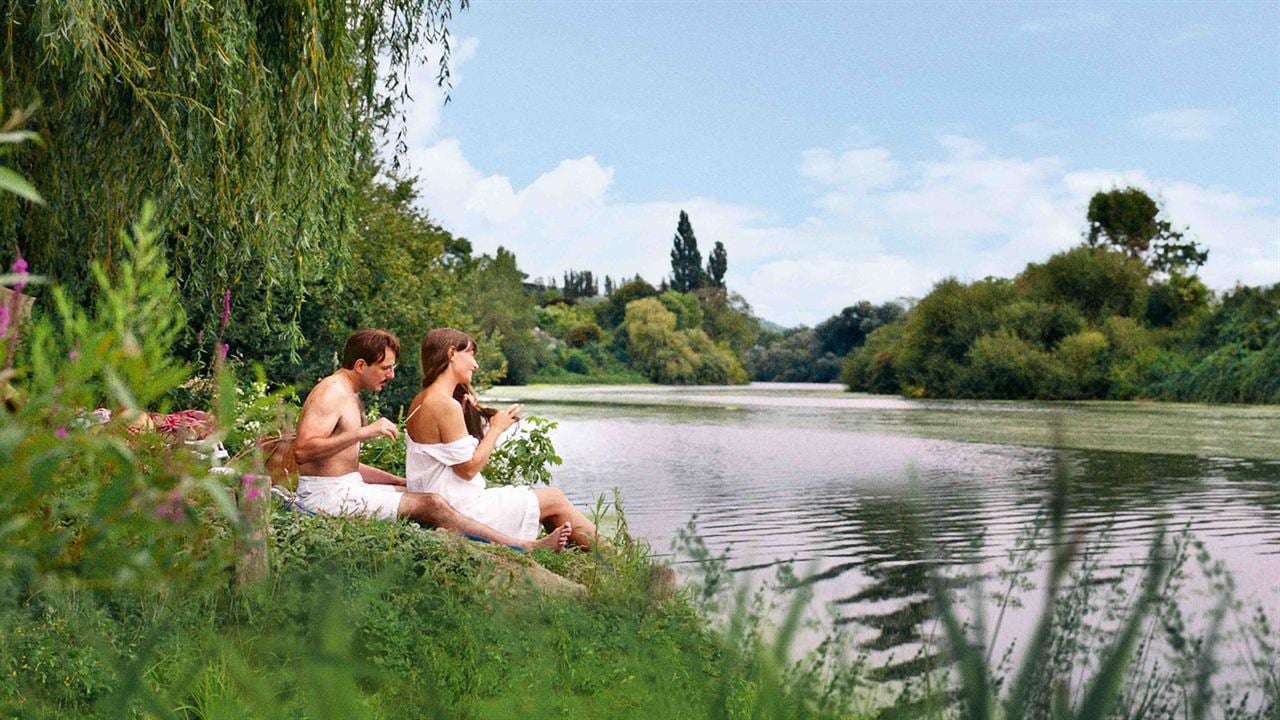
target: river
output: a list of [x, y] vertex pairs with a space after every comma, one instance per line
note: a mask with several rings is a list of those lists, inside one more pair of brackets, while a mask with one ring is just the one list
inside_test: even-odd
[[[588, 505], [617, 487], [623, 496], [630, 530], [661, 554], [671, 552], [673, 538], [696, 517], [696, 531], [713, 553], [726, 552], [731, 569], [745, 578], [764, 578], [785, 562], [810, 580], [819, 627], [845, 626], [877, 666], [910, 668], [932, 626], [928, 616], [927, 566], [937, 559], [955, 571], [974, 563], [994, 586], [994, 571], [1043, 510], [1056, 466], [1062, 462], [1071, 477], [1070, 523], [1093, 533], [1100, 581], [1133, 577], [1159, 527], [1187, 531], [1233, 574], [1242, 600], [1280, 625], [1280, 407], [1209, 406], [1147, 403], [1067, 403], [928, 401], [846, 393], [836, 386], [760, 383], [745, 387], [571, 386], [496, 387], [487, 394], [490, 402], [523, 400], [529, 412], [559, 422], [552, 438], [564, 464], [554, 469], [554, 482], [575, 502]], [[1023, 593], [1027, 607], [1010, 615], [996, 644], [1009, 644], [1026, 632], [1035, 609], [1034, 593]], [[1190, 593], [1190, 610], [1203, 614], [1214, 602], [1205, 593]], [[680, 575], [696, 572], [680, 555], [669, 556]]]

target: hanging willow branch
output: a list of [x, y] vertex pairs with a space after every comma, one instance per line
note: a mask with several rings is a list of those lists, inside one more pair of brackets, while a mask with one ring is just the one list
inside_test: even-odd
[[35, 269], [59, 279], [81, 302], [89, 299], [89, 263], [96, 258], [109, 267], [120, 251], [116, 234], [137, 212], [144, 199], [154, 199], [161, 211], [169, 257], [194, 333], [216, 327], [225, 290], [232, 289], [237, 319], [258, 331], [283, 337], [292, 351], [304, 344], [297, 321], [311, 286], [342, 282], [353, 227], [352, 212], [358, 183], [366, 182], [378, 139], [398, 121], [397, 150], [404, 150], [402, 104], [408, 97], [407, 72], [433, 45], [440, 54], [437, 83], [447, 89], [453, 0], [3, 0], [0, 107], [41, 106], [30, 125], [46, 140], [44, 150], [13, 157], [11, 163], [50, 201], [48, 210], [0, 199], [0, 230], [6, 250], [19, 245]]

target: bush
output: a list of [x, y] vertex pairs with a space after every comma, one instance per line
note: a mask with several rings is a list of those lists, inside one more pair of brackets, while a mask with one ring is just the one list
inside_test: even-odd
[[996, 309], [996, 320], [1000, 327], [1010, 330], [1019, 337], [1046, 350], [1053, 347], [1064, 338], [1080, 330], [1084, 323], [1083, 317], [1073, 306], [1032, 300], [1020, 300]]
[[590, 372], [591, 368], [589, 363], [583, 353], [574, 351], [569, 353], [564, 364], [565, 369], [570, 372], [578, 374], [586, 374]]
[[603, 337], [603, 332], [599, 326], [593, 322], [586, 323], [573, 326], [564, 337], [566, 344], [572, 348], [578, 348], [587, 344], [600, 341]]
[[1105, 335], [1097, 330], [1085, 330], [1062, 339], [1052, 354], [1052, 374], [1057, 378], [1057, 387], [1049, 390], [1054, 397], [1066, 399], [1084, 399], [1107, 397], [1109, 389], [1109, 344]]
[[946, 396], [960, 394], [971, 348], [979, 337], [994, 332], [998, 326], [997, 309], [1010, 301], [1013, 296], [1013, 286], [1010, 281], [992, 278], [965, 285], [952, 278], [938, 283], [931, 292], [914, 307], [907, 318], [900, 347], [895, 358], [895, 371], [904, 389], [917, 391], [924, 396]]
[[970, 363], [961, 380], [966, 396], [981, 398], [1036, 398], [1049, 383], [1050, 367], [1048, 354], [1005, 330], [978, 338], [974, 343], [969, 357]]
[[1053, 256], [1043, 264], [1030, 264], [1015, 281], [1021, 293], [1030, 298], [1056, 304], [1066, 303], [1075, 307], [1090, 321], [1099, 322], [1112, 315], [1139, 317], [1146, 315], [1149, 270], [1142, 262], [1121, 252], [1102, 248], [1081, 246]]
[[676, 330], [683, 330], [702, 327], [704, 313], [697, 297], [691, 293], [681, 293], [674, 291], [669, 291], [659, 294], [658, 299], [676, 318]]
[[880, 327], [868, 334], [864, 346], [856, 349], [847, 356], [842, 367], [841, 380], [849, 390], [883, 394], [898, 393], [902, 391], [895, 368], [896, 356], [905, 327], [904, 323], [894, 323]]
[[624, 327], [628, 338], [628, 352], [632, 365], [654, 382], [666, 384], [718, 384], [747, 382], [746, 373], [728, 348], [716, 345], [699, 329], [676, 330], [676, 316], [665, 308], [656, 298], [635, 300], [627, 305]]

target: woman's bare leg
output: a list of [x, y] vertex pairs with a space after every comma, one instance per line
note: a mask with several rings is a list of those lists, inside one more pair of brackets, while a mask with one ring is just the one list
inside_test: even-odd
[[569, 537], [569, 529], [562, 523], [547, 527], [548, 534], [542, 538], [534, 541], [526, 541], [501, 533], [459, 513], [442, 497], [436, 494], [406, 492], [401, 495], [397, 516], [410, 519], [421, 524], [483, 538], [495, 543], [520, 547], [524, 549], [545, 548], [558, 552], [564, 548]]
[[591, 549], [598, 541], [597, 530], [584, 514], [569, 501], [561, 491], [555, 488], [534, 488], [533, 490], [539, 501], [541, 523], [549, 529], [562, 526], [568, 522], [571, 527], [569, 542], [583, 549]]

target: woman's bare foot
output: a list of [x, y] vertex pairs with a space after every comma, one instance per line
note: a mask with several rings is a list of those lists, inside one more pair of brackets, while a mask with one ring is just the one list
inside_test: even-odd
[[555, 552], [560, 552], [564, 550], [572, 531], [571, 523], [565, 522], [542, 538], [529, 544], [528, 549], [543, 548], [550, 549]]

